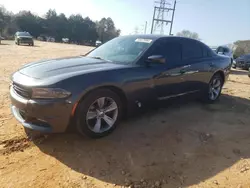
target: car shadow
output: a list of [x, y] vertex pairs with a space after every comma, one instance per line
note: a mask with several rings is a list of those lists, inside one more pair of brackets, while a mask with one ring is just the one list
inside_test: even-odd
[[167, 187], [176, 187], [193, 185], [206, 180], [212, 177], [230, 167], [240, 160], [250, 157], [249, 141], [250, 131], [250, 119], [248, 115], [250, 111], [250, 101], [242, 98], [226, 95], [222, 95], [219, 102], [212, 104], [203, 104], [195, 101], [182, 98], [177, 99], [160, 104], [159, 107], [153, 110], [148, 109], [136, 116], [125, 120], [110, 136], [100, 139], [95, 140], [81, 137], [74, 134], [61, 134], [50, 136], [43, 143], [35, 143], [40, 149], [44, 153], [54, 157], [61, 162], [73, 170], [82, 174], [93, 177], [105, 182], [120, 185], [128, 185], [128, 181], [138, 184], [146, 182], [149, 187], [157, 181], [159, 181]]
[[238, 75], [248, 75], [248, 71], [246, 70], [236, 69], [232, 69], [231, 72], [231, 74]]
[[24, 47], [40, 47], [40, 46], [33, 44], [35, 45], [31, 46], [27, 44], [21, 44], [17, 46]]

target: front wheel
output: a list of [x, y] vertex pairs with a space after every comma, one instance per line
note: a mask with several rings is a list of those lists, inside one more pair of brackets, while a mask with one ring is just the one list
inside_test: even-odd
[[93, 138], [98, 138], [106, 136], [112, 132], [113, 132], [117, 125], [119, 121], [122, 114], [122, 104], [119, 96], [115, 93], [107, 89], [99, 89], [92, 92], [85, 97], [78, 105], [76, 113], [76, 126], [79, 133], [83, 135], [86, 135]]
[[204, 98], [206, 102], [211, 103], [212, 103], [218, 100], [221, 94], [222, 89], [223, 85], [223, 80], [220, 74], [215, 74], [210, 81], [208, 85], [208, 88], [204, 95]]

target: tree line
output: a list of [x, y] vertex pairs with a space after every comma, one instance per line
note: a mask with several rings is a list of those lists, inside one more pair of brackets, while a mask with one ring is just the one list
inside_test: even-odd
[[34, 14], [29, 11], [20, 11], [19, 13], [15, 14], [6, 10], [4, 7], [0, 7], [0, 35], [1, 35], [7, 38], [12, 37], [16, 31], [25, 31], [29, 32], [32, 36], [36, 38], [40, 36], [49, 37], [55, 38], [55, 41], [60, 42], [64, 38], [68, 38], [72, 42], [80, 44], [84, 44], [88, 43], [92, 45], [98, 40], [105, 42], [120, 35], [120, 30], [115, 27], [115, 24], [111, 18], [103, 18], [99, 21], [94, 21], [87, 17], [83, 18], [80, 14], [73, 14], [67, 17], [62, 13], [58, 14], [56, 11], [51, 9], [42, 17]]

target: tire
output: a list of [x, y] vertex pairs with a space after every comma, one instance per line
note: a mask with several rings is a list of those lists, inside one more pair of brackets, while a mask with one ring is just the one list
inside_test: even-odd
[[[122, 103], [119, 96], [115, 93], [108, 89], [98, 89], [86, 95], [86, 97], [78, 104], [76, 111], [75, 119], [77, 131], [82, 135], [86, 135], [92, 138], [100, 138], [108, 135], [114, 131], [122, 116]], [[104, 110], [109, 108], [106, 107], [111, 107], [111, 108], [116, 109], [108, 112]], [[110, 124], [106, 123], [107, 120]], [[101, 109], [100, 106], [104, 106]], [[105, 102], [98, 102], [103, 101]], [[111, 106], [112, 103], [112, 107]]]
[[203, 96], [203, 101], [207, 103], [212, 103], [216, 102], [219, 98], [221, 94], [222, 88], [224, 83], [223, 79], [221, 75], [217, 73], [217, 74], [214, 75], [211, 79]]
[[29, 44], [32, 46], [34, 46], [34, 42], [33, 42]]
[[21, 42], [17, 41], [17, 45], [20, 45], [20, 43]]

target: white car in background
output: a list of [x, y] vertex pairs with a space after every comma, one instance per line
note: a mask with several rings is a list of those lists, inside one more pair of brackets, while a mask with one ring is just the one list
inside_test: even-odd
[[96, 42], [96, 47], [100, 46], [101, 44], [102, 46], [102, 42], [98, 40]]
[[211, 47], [211, 48], [215, 53], [226, 56], [230, 57], [232, 62], [232, 68], [236, 68], [236, 63], [233, 57], [233, 50], [227, 46], [219, 46], [217, 47]]
[[231, 58], [232, 60], [233, 58], [233, 50], [226, 46], [219, 46], [218, 48], [217, 46], [216, 53], [218, 54], [227, 56]]
[[62, 38], [62, 42], [65, 43], [69, 43], [69, 38]]

